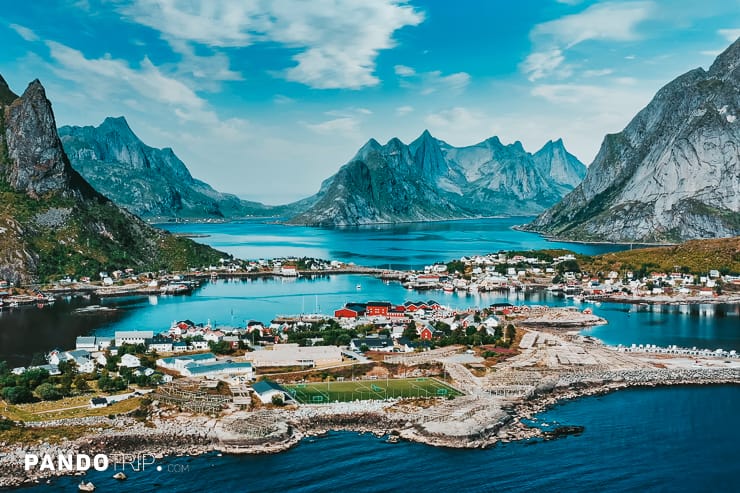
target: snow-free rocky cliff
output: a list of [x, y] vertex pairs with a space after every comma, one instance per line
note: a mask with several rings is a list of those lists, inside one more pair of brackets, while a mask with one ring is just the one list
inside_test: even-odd
[[153, 219], [185, 218], [189, 219], [228, 218], [239, 218], [247, 216], [281, 214], [282, 210], [265, 206], [259, 203], [244, 201], [233, 195], [218, 192], [209, 185], [192, 177], [186, 166], [175, 154], [171, 148], [157, 149], [144, 144], [133, 132], [124, 117], [108, 117], [97, 127], [64, 126], [59, 129], [59, 135], [73, 167], [98, 190], [119, 205], [141, 217]]
[[492, 216], [521, 216], [537, 214], [560, 199], [586, 175], [586, 167], [566, 150], [561, 140], [549, 142], [535, 154], [526, 152], [519, 141], [506, 146], [496, 137], [469, 147], [454, 147], [424, 131], [419, 137], [408, 145], [395, 138], [383, 146], [372, 138], [336, 174], [324, 181], [318, 193], [307, 201], [308, 209], [290, 220], [294, 224], [332, 226], [438, 220]]
[[13, 93], [0, 76], [0, 279], [23, 283], [64, 275], [81, 276], [128, 267], [140, 270], [179, 269], [213, 263], [225, 255], [206, 246], [153, 229], [131, 214], [120, 209], [88, 184], [71, 166], [58, 135], [51, 105], [39, 80], [32, 81], [21, 97]]
[[625, 242], [658, 242], [740, 235], [740, 90], [740, 40], [737, 40], [717, 58], [708, 71], [698, 68], [679, 77], [660, 89], [651, 102], [618, 134], [607, 135], [583, 182], [559, 203], [542, 214], [526, 228], [565, 239]]

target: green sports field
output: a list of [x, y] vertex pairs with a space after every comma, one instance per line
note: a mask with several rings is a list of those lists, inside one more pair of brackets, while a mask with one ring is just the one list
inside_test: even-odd
[[306, 404], [314, 403], [345, 402], [359, 400], [375, 400], [399, 397], [409, 398], [414, 397], [442, 397], [463, 395], [461, 393], [443, 382], [434, 378], [410, 378], [408, 379], [388, 379], [314, 383], [287, 385], [282, 386], [299, 402]]

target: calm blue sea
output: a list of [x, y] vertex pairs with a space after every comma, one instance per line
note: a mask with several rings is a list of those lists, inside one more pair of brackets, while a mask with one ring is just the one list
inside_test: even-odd
[[491, 253], [501, 250], [509, 251], [554, 248], [566, 248], [583, 254], [595, 254], [626, 249], [626, 245], [591, 245], [550, 241], [535, 233], [516, 231], [512, 227], [530, 222], [533, 218], [522, 217], [382, 225], [373, 225], [336, 229], [281, 225], [259, 220], [242, 221], [219, 224], [162, 224], [158, 226], [177, 233], [189, 233], [209, 236], [194, 239], [243, 259], [273, 258], [295, 256], [338, 260], [376, 267], [404, 269], [417, 269], [437, 261], [446, 261], [466, 255]]
[[[372, 436], [349, 433], [331, 433], [323, 437], [305, 440], [293, 449], [277, 455], [176, 458], [160, 461], [163, 471], [150, 470], [130, 474], [126, 482], [120, 483], [110, 478], [112, 473], [89, 473], [86, 478], [98, 486], [98, 491], [144, 492], [184, 492], [221, 491], [266, 493], [346, 491], [359, 492], [649, 492], [738, 492], [737, 446], [740, 441], [740, 429], [735, 422], [740, 404], [740, 386], [712, 386], [708, 387], [673, 387], [653, 389], [632, 389], [562, 404], [539, 416], [540, 422], [586, 426], [583, 434], [545, 442], [507, 444], [484, 450], [460, 450], [436, 448], [412, 443], [389, 444]], [[56, 480], [50, 485], [40, 485], [22, 491], [74, 491], [80, 478], [69, 477]]]

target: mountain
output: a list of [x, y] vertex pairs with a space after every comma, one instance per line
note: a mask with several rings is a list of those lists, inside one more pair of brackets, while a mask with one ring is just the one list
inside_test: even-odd
[[119, 205], [143, 218], [156, 219], [184, 218], [195, 219], [220, 218], [239, 218], [249, 216], [263, 216], [282, 213], [281, 208], [272, 208], [259, 203], [244, 201], [233, 195], [217, 192], [209, 185], [192, 177], [186, 166], [175, 154], [171, 148], [158, 149], [146, 145], [137, 137], [123, 117], [114, 118], [108, 117], [97, 127], [64, 126], [59, 129], [60, 138], [73, 167], [95, 188]]
[[545, 212], [525, 228], [566, 239], [626, 242], [668, 242], [699, 238], [726, 237], [740, 235], [740, 120], [740, 38], [717, 58], [708, 71], [698, 68], [684, 74], [660, 89], [653, 99], [620, 133], [607, 135], [583, 182], [559, 203]]
[[16, 96], [0, 76], [0, 279], [24, 283], [65, 274], [94, 276], [100, 271], [129, 267], [139, 270], [178, 269], [214, 263], [226, 255], [210, 248], [150, 227], [132, 214], [119, 208], [95, 190], [71, 166], [58, 135], [51, 105], [40, 82], [35, 79], [20, 97]]
[[517, 216], [537, 214], [557, 201], [575, 186], [586, 173], [586, 167], [564, 149], [563, 141], [549, 142], [534, 155], [525, 151], [520, 142], [504, 146], [496, 136], [473, 146], [457, 148], [435, 138], [426, 130], [408, 146], [395, 137], [383, 146], [372, 138], [333, 176], [323, 182], [318, 193], [306, 201], [307, 210], [288, 221], [294, 224], [330, 226], [439, 220], [488, 216]]

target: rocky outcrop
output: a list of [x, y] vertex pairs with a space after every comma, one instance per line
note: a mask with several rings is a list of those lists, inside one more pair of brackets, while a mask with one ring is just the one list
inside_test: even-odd
[[0, 78], [0, 194], [3, 206], [0, 210], [0, 278], [19, 284], [58, 275], [95, 276], [98, 272], [130, 267], [140, 270], [178, 269], [215, 262], [225, 254], [182, 238], [176, 238], [162, 231], [153, 229], [131, 214], [120, 209], [105, 197], [96, 191], [72, 168], [58, 136], [52, 107], [39, 80], [32, 81], [22, 96], [16, 98]]
[[105, 201], [71, 169], [56, 131], [56, 127], [51, 105], [45, 95], [44, 88], [38, 80], [33, 80], [21, 97], [17, 98], [6, 107], [4, 117], [4, 135], [8, 158], [2, 168], [2, 173], [8, 183], [13, 189], [35, 197], [51, 192], [57, 192], [64, 195], [73, 194]]
[[601, 240], [621, 242], [658, 242], [740, 235], [740, 121], [740, 39], [719, 56], [708, 71], [698, 68], [683, 75], [663, 87], [646, 107], [618, 134], [607, 135], [583, 182], [559, 203], [540, 216], [526, 228], [562, 238], [576, 240]]
[[525, 151], [520, 142], [504, 146], [496, 136], [473, 146], [457, 148], [433, 137], [427, 130], [408, 146], [395, 137], [383, 146], [371, 138], [338, 173], [325, 181], [316, 195], [308, 201], [306, 211], [291, 219], [290, 223], [329, 226], [439, 220], [476, 217], [532, 215], [540, 212], [564, 196], [585, 174], [585, 166], [565, 150], [562, 141], [550, 142], [533, 155]]
[[171, 148], [158, 149], [146, 145], [137, 137], [123, 117], [114, 118], [108, 117], [97, 127], [63, 126], [59, 130], [62, 142], [74, 168], [98, 190], [120, 206], [143, 218], [164, 220], [172, 218], [198, 219], [277, 215], [284, 212], [279, 208], [272, 208], [259, 203], [244, 201], [233, 195], [218, 192], [209, 185], [192, 177], [188, 169]]

